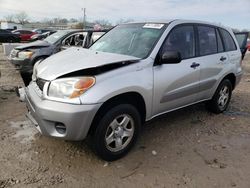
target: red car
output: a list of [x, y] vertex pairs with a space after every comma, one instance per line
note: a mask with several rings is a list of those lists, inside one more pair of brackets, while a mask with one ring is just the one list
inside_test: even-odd
[[31, 40], [31, 37], [36, 34], [38, 33], [27, 30], [16, 30], [11, 33], [20, 34], [21, 40], [22, 41], [27, 41]]
[[248, 40], [247, 44], [247, 48], [249, 52], [250, 50], [250, 40]]

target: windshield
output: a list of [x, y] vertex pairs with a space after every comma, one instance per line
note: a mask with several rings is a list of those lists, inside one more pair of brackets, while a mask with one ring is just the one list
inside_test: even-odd
[[128, 55], [140, 58], [144, 58], [148, 56], [155, 44], [158, 40], [162, 33], [165, 28], [165, 24], [161, 24], [155, 23], [157, 24], [149, 23], [147, 24], [143, 23], [138, 24], [128, 24], [120, 25], [116, 27], [110, 31], [101, 38], [94, 43], [90, 48], [92, 50], [119, 54]]
[[44, 41], [45, 41], [51, 44], [54, 44], [64, 36], [72, 31], [66, 30], [60, 30], [62, 31], [57, 31], [57, 32], [51, 35], [44, 39]]

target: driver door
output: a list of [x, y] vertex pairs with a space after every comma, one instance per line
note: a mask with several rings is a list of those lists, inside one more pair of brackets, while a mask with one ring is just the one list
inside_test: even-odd
[[174, 28], [170, 32], [162, 46], [159, 54], [161, 54], [165, 51], [176, 51], [180, 52], [182, 59], [181, 63], [171, 64], [167, 64], [157, 65], [157, 64], [153, 67], [154, 75], [153, 116], [159, 114], [176, 109], [195, 102], [197, 99], [197, 93], [199, 89], [199, 83], [200, 69], [199, 64], [196, 60], [195, 55], [195, 34], [193, 25], [182, 25]]

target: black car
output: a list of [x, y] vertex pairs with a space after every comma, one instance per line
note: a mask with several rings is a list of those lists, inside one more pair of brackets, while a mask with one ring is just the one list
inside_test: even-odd
[[11, 63], [15, 65], [19, 69], [24, 82], [26, 86], [28, 85], [31, 80], [31, 78], [33, 71], [33, 67], [36, 62], [41, 61], [50, 56], [62, 50], [72, 46], [88, 48], [92, 43], [104, 34], [107, 30], [96, 31], [94, 30], [60, 30], [44, 39], [45, 40], [40, 40], [36, 41], [16, 47], [12, 51], [9, 57]]
[[15, 34], [8, 30], [0, 29], [0, 42], [2, 43], [7, 42], [11, 43], [16, 42], [20, 42], [21, 39], [19, 34]]

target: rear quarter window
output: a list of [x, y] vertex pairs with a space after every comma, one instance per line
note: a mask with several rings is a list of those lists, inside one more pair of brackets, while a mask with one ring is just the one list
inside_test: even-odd
[[224, 29], [220, 29], [222, 28], [219, 29], [221, 34], [225, 49], [225, 51], [232, 51], [237, 50], [236, 44], [235, 43], [230, 33]]
[[205, 55], [213, 54], [217, 53], [217, 47], [216, 32], [215, 28], [207, 26], [200, 26], [196, 27], [198, 28], [199, 46], [200, 55], [202, 56]]

